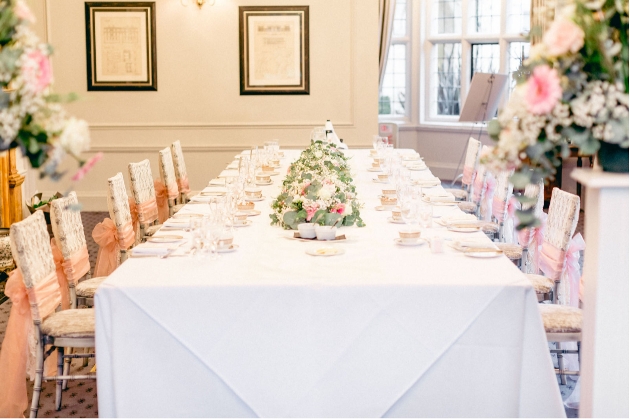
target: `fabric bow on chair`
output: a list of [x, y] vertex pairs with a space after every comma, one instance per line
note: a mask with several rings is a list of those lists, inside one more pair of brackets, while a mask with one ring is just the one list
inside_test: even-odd
[[484, 206], [482, 213], [485, 221], [490, 221], [491, 216], [492, 212], [492, 204], [495, 190], [496, 186], [496, 181], [494, 177], [490, 174], [488, 174], [482, 190], [480, 193], [479, 200], [483, 198], [485, 200], [480, 204]]
[[94, 277], [107, 276], [117, 268], [118, 264], [118, 257], [121, 249], [127, 249], [135, 242], [135, 235], [131, 223], [122, 228], [123, 232], [122, 237], [119, 237], [118, 231], [113, 221], [109, 218], [105, 218], [102, 222], [97, 224], [92, 233], [93, 240], [100, 246], [94, 271]]
[[187, 176], [180, 177], [182, 178], [177, 179], [177, 185], [180, 193], [183, 194], [187, 194], [190, 192], [189, 181]]
[[544, 240], [544, 232], [546, 227], [547, 215], [546, 213], [541, 213], [540, 218], [541, 223], [538, 227], [522, 229], [518, 233], [518, 243], [524, 248], [531, 248], [531, 245], [534, 244], [533, 253], [533, 272], [538, 273], [540, 270], [540, 265], [539, 261], [541, 248]]
[[471, 167], [464, 166], [463, 171], [462, 183], [468, 185], [472, 184], [473, 180], [473, 168]]
[[[39, 317], [43, 319], [53, 313], [60, 303], [61, 297], [57, 276], [55, 271], [39, 282], [36, 286], [27, 290], [25, 286], [20, 268], [10, 272], [4, 293], [12, 300], [12, 305], [0, 356], [0, 382], [2, 382], [2, 391], [0, 391], [0, 417], [22, 417], [28, 405], [28, 399], [25, 375], [29, 375], [32, 381], [35, 375], [36, 355], [29, 347], [29, 340], [35, 341], [36, 337], [31, 335], [35, 332], [30, 304], [37, 302], [33, 309], [39, 311]], [[45, 368], [47, 375], [55, 375], [57, 356], [50, 356], [46, 359]]]
[[556, 281], [562, 280], [565, 276], [569, 286], [569, 294], [564, 296], [562, 303], [576, 307], [580, 306], [579, 305], [580, 275], [579, 268], [579, 252], [585, 249], [585, 243], [582, 234], [578, 233], [570, 240], [568, 248], [566, 252], [562, 251], [546, 241], [543, 242], [539, 259], [540, 268], [546, 276]]
[[61, 296], [62, 309], [70, 309], [69, 283], [76, 285], [81, 277], [90, 271], [89, 256], [87, 246], [85, 246], [75, 253], [72, 257], [65, 259], [57, 246], [54, 237], [51, 241], [51, 248], [56, 268], [57, 277]]
[[155, 179], [154, 181], [154, 185], [156, 196], [156, 200], [158, 208], [158, 218], [160, 223], [164, 223], [170, 216], [169, 211], [168, 199], [176, 199], [179, 194], [176, 183], [173, 183], [167, 188], [161, 180]]

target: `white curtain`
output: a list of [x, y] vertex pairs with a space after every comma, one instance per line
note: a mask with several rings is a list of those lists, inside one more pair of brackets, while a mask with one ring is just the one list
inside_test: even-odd
[[379, 91], [382, 83], [386, 68], [389, 48], [390, 44], [394, 13], [396, 0], [379, 0], [379, 31], [380, 37], [379, 60]]

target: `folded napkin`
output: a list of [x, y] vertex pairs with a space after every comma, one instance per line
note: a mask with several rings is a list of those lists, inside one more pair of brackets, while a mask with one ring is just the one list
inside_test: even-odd
[[212, 186], [204, 188], [201, 192], [205, 194], [218, 194], [227, 193], [229, 189], [225, 188], [227, 187], [215, 185], [217, 186]]
[[196, 195], [190, 198], [190, 202], [204, 203], [208, 203], [217, 197], [215, 196], [210, 196]]
[[239, 174], [238, 170], [223, 170], [219, 175], [218, 177], [220, 178], [231, 177], [238, 177], [239, 175]]
[[209, 186], [216, 185], [226, 186], [225, 185], [225, 179], [214, 178], [216, 179], [212, 179], [209, 183]]
[[451, 202], [455, 201], [454, 195], [450, 193], [440, 189], [436, 190], [423, 190], [424, 199], [429, 202]]
[[190, 225], [190, 218], [170, 218], [163, 223], [162, 228], [171, 229], [179, 229], [188, 228]]
[[147, 242], [136, 246], [132, 250], [132, 255], [163, 255], [174, 249], [175, 249], [181, 245], [181, 243], [155, 243]]
[[460, 251], [464, 251], [468, 249], [491, 249], [496, 250], [499, 248], [491, 242], [484, 240], [485, 241], [477, 240], [468, 240], [464, 241], [455, 241], [452, 243], [452, 247]]
[[426, 169], [427, 167], [425, 163], [421, 162], [418, 163], [414, 162], [415, 163], [407, 164], [406, 167], [410, 169], [414, 169], [419, 170]]
[[238, 161], [237, 163], [232, 163], [227, 166], [226, 169], [230, 170], [231, 168], [231, 170], [236, 169], [236, 171], [239, 167]]
[[441, 182], [439, 178], [435, 177], [433, 178], [423, 179], [419, 179], [415, 180], [415, 183], [420, 186], [436, 186], [441, 184]]
[[454, 223], [469, 222], [474, 222], [478, 219], [472, 214], [461, 213], [457, 213], [445, 215], [440, 218], [440, 221], [446, 225]]

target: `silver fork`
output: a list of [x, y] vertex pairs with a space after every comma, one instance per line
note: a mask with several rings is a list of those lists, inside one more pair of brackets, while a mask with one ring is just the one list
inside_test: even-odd
[[158, 256], [159, 259], [165, 259], [167, 258], [174, 252], [187, 242], [185, 239], [184, 241], [175, 247], [166, 252], [165, 254], [161, 255]]

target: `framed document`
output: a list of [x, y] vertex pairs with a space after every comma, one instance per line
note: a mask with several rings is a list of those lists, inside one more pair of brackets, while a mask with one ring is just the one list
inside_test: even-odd
[[88, 91], [157, 90], [157, 67], [155, 30], [156, 26], [155, 9], [155, 2], [85, 2]]
[[286, 94], [309, 94], [309, 6], [268, 6], [264, 7], [243, 6], [239, 8], [240, 48], [240, 95], [265, 94], [269, 95]]

